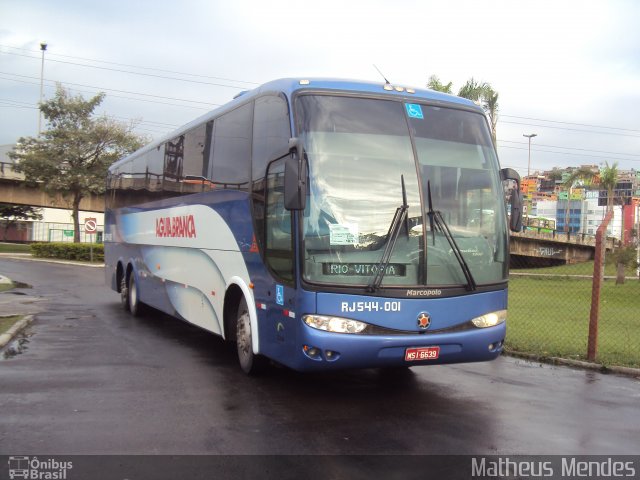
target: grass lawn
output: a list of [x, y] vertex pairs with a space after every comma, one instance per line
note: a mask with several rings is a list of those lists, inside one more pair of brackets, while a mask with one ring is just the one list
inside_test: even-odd
[[[554, 277], [532, 277], [512, 276], [509, 285], [509, 314], [507, 326], [507, 347], [513, 350], [567, 358], [586, 359], [592, 284], [590, 279], [573, 279]], [[623, 285], [615, 285], [614, 280], [604, 282], [601, 297], [597, 360], [602, 364], [640, 367], [640, 281], [628, 281]], [[567, 269], [573, 266], [561, 267]]]
[[28, 244], [24, 244], [6, 243], [0, 242], [0, 253], [30, 253], [30, 247]]
[[[549, 267], [535, 268], [511, 269], [511, 273], [530, 273], [541, 274], [564, 275], [587, 275], [592, 276], [594, 271], [594, 261], [588, 261], [574, 264]], [[616, 276], [616, 266], [612, 264], [605, 264], [605, 276]], [[636, 269], [634, 265], [625, 269], [625, 275], [635, 277], [636, 275]]]
[[4, 333], [9, 330], [12, 326], [22, 318], [23, 317], [19, 315], [15, 315], [15, 316], [4, 317], [0, 317], [0, 335]]

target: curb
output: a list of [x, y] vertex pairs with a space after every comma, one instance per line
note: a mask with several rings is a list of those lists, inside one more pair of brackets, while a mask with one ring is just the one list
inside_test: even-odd
[[99, 264], [95, 264], [87, 263], [65, 260], [61, 260], [46, 258], [34, 258], [29, 254], [22, 254], [0, 253], [0, 258], [6, 258], [16, 260], [24, 260], [36, 262], [41, 262], [61, 264], [67, 265], [82, 266], [94, 268], [102, 268], [105, 266], [104, 263]]
[[9, 330], [0, 336], [0, 348], [2, 348], [7, 344], [23, 329], [34, 320], [34, 315], [26, 315], [9, 329]]
[[588, 370], [595, 371], [605, 374], [613, 373], [630, 377], [640, 378], [640, 369], [636, 368], [619, 366], [608, 366], [584, 361], [567, 359], [558, 357], [548, 357], [541, 355], [509, 351], [505, 351], [505, 355], [516, 358], [521, 358], [527, 360], [554, 365], [559, 365]]

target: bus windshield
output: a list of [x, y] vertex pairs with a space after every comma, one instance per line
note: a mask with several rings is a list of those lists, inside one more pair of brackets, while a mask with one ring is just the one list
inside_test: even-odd
[[[381, 287], [467, 287], [471, 275], [476, 285], [498, 284], [506, 280], [508, 263], [506, 218], [497, 160], [485, 120], [480, 113], [422, 104], [378, 99], [308, 94], [297, 97], [295, 108], [299, 136], [303, 139], [309, 163], [309, 195], [303, 219], [303, 276], [306, 282], [357, 287], [370, 285], [380, 266], [385, 265]], [[388, 261], [381, 265], [381, 259], [390, 235], [394, 216], [406, 200], [407, 213]], [[440, 222], [433, 222], [433, 212], [438, 212]]]

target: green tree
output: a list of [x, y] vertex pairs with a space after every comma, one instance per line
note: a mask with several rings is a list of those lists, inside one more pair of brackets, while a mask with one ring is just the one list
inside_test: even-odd
[[41, 209], [32, 206], [12, 204], [0, 203], [0, 218], [4, 226], [3, 231], [3, 240], [6, 241], [8, 229], [17, 224], [19, 221], [32, 220], [41, 220], [42, 218]]
[[[600, 171], [600, 186], [607, 190], [607, 212], [613, 212], [615, 197], [615, 187], [618, 181], [618, 162], [613, 162], [610, 166], [607, 160]], [[617, 267], [616, 284], [624, 284], [624, 270], [626, 266], [635, 263], [635, 250], [633, 254], [633, 261], [629, 257], [630, 254], [627, 248], [619, 248], [611, 254], [608, 259], [616, 263]], [[621, 206], [621, 241], [624, 241], [624, 201]]]
[[586, 185], [590, 185], [598, 177], [598, 173], [590, 168], [586, 167], [581, 167], [574, 169], [562, 184], [567, 193], [567, 205], [565, 209], [565, 231], [569, 233], [569, 224], [570, 202], [573, 188], [579, 184]]
[[608, 263], [617, 265], [616, 274], [616, 285], [624, 284], [625, 280], [625, 269], [629, 267], [637, 268], [637, 252], [635, 246], [629, 246], [625, 247], [620, 247], [609, 253], [606, 260]]
[[[497, 124], [498, 116], [498, 100], [499, 96], [489, 83], [476, 81], [472, 76], [459, 90], [458, 96], [471, 100], [479, 104], [483, 109], [489, 120], [493, 142], [496, 143]], [[427, 83], [427, 87], [433, 90], [451, 94], [453, 85], [452, 82], [446, 84], [442, 83], [438, 76], [431, 75]]]
[[439, 77], [435, 75], [431, 75], [427, 83], [427, 87], [432, 90], [433, 90], [449, 94], [453, 94], [452, 89], [453, 84], [454, 83], [450, 82], [446, 84], [441, 83]]
[[607, 190], [607, 210], [608, 212], [613, 210], [614, 200], [614, 192], [618, 179], [618, 173], [617, 162], [613, 162], [610, 166], [607, 160], [605, 163], [605, 167], [602, 167], [600, 171], [600, 178], [599, 182], [600, 186]]
[[25, 173], [25, 180], [28, 184], [37, 185], [50, 195], [61, 194], [70, 201], [74, 226], [74, 242], [79, 242], [80, 237], [79, 222], [79, 206], [82, 199], [90, 194], [103, 194], [105, 190], [105, 179], [108, 166], [118, 159], [134, 151], [146, 143], [146, 139], [133, 133], [134, 124], [126, 125], [106, 116], [96, 116], [94, 112], [106, 96], [102, 92], [87, 101], [81, 96], [73, 96], [59, 84], [55, 97], [41, 104], [40, 109], [49, 127], [38, 137], [22, 137], [9, 155], [16, 163], [16, 171]]
[[489, 83], [476, 81], [472, 76], [460, 89], [457, 96], [469, 99], [481, 105], [487, 116], [491, 127], [491, 133], [494, 144], [496, 143], [497, 139], [498, 102], [499, 95], [492, 87]]
[[476, 81], [472, 76], [458, 91], [458, 96], [471, 100], [475, 102], [481, 103], [488, 85], [487, 83], [480, 82]]

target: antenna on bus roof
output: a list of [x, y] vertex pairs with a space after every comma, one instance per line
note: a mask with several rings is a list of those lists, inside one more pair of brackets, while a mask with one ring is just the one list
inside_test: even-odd
[[374, 67], [383, 78], [385, 81], [385, 83], [390, 85], [391, 83], [389, 81], [380, 70], [374, 63], [373, 65]]

